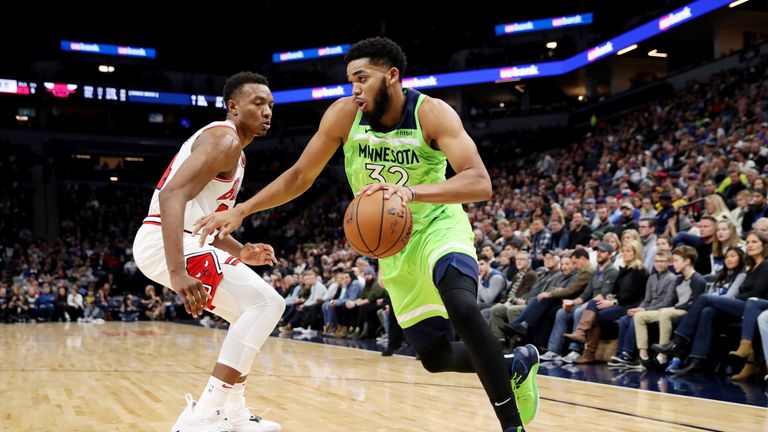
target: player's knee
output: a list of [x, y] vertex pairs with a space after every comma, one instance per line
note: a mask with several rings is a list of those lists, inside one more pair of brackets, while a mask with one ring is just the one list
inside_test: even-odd
[[423, 366], [428, 372], [433, 373], [442, 372], [446, 370], [446, 359], [450, 357], [450, 353], [451, 349], [450, 344], [446, 338], [441, 338], [437, 340], [430, 346], [417, 351], [420, 360]]
[[270, 302], [278, 318], [283, 315], [286, 307], [286, 303], [284, 298], [277, 293], [273, 288], [270, 297], [271, 297]]
[[443, 371], [443, 360], [431, 358], [427, 359], [420, 357], [420, 360], [425, 370], [431, 373], [438, 373]]
[[283, 313], [286, 307], [285, 299], [277, 293], [277, 291], [271, 286], [265, 282], [261, 281], [254, 289], [254, 295], [250, 304], [251, 307], [260, 309], [263, 313], [279, 320], [279, 318]]

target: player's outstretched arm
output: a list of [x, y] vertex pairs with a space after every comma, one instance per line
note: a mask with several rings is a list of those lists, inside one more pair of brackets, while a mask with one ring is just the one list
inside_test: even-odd
[[329, 107], [322, 119], [318, 130], [311, 139], [296, 163], [258, 193], [246, 201], [229, 210], [208, 215], [196, 221], [192, 231], [201, 234], [201, 242], [210, 234], [219, 228], [219, 239], [223, 238], [238, 228], [245, 217], [255, 212], [279, 206], [299, 196], [309, 188], [346, 137], [353, 121], [357, 107], [348, 97], [337, 101]]
[[[444, 182], [433, 184], [409, 185], [415, 193], [416, 201], [435, 203], [465, 203], [489, 200], [492, 194], [492, 188], [489, 175], [478, 153], [475, 143], [465, 130], [457, 113], [446, 103], [440, 99], [428, 98], [421, 104], [418, 114], [424, 136], [427, 143], [436, 142], [437, 146], [446, 156], [456, 175]], [[368, 186], [364, 191], [371, 192], [377, 189], [388, 189], [387, 184], [374, 184]], [[402, 195], [410, 197], [409, 192]]]
[[181, 298], [187, 312], [194, 316], [201, 315], [208, 296], [200, 281], [189, 276], [186, 271], [182, 240], [184, 228], [183, 223], [186, 203], [198, 195], [208, 182], [219, 173], [231, 170], [239, 161], [241, 149], [239, 141], [234, 134], [223, 128], [216, 128], [199, 136], [195, 144], [194, 150], [179, 168], [175, 175], [165, 184], [159, 194], [159, 202], [162, 219], [162, 232], [166, 261], [171, 278], [171, 287]]

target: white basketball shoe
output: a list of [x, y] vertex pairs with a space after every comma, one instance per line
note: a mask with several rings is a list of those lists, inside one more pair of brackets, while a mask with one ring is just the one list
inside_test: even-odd
[[241, 407], [229, 406], [224, 408], [224, 414], [227, 420], [231, 423], [233, 432], [277, 432], [281, 431], [281, 426], [277, 423], [252, 414], [246, 406], [244, 398]]
[[191, 394], [187, 393], [185, 397], [187, 403], [186, 407], [170, 430], [170, 432], [231, 432], [235, 431], [230, 423], [225, 417], [222, 409], [213, 411], [209, 417], [201, 419], [197, 417], [193, 411], [196, 401], [194, 401]]

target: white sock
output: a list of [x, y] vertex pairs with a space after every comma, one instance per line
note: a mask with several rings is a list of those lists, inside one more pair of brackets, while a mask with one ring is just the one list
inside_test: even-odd
[[226, 401], [225, 404], [228, 407], [236, 407], [241, 408], [245, 406], [245, 400], [244, 396], [245, 386], [246, 382], [234, 384], [232, 389], [231, 389]]
[[656, 358], [658, 363], [661, 365], [665, 364], [668, 362], [668, 358], [666, 357], [664, 357], [660, 354], [658, 354]]
[[212, 412], [225, 406], [225, 403], [234, 386], [224, 382], [212, 376], [211, 376], [196, 405], [194, 408], [195, 415], [199, 418], [204, 418], [209, 416]]

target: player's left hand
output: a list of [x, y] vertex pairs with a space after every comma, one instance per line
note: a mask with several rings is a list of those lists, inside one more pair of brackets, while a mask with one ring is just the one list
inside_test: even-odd
[[247, 243], [243, 245], [238, 258], [245, 263], [249, 265], [269, 265], [271, 266], [278, 263], [277, 259], [276, 259], [274, 250], [271, 245], [260, 243], [255, 244]]
[[225, 211], [218, 212], [204, 216], [195, 221], [192, 231], [194, 235], [200, 234], [199, 241], [199, 246], [203, 246], [208, 236], [212, 234], [216, 229], [220, 230], [217, 237], [221, 240], [241, 226], [245, 215], [241, 212], [241, 208], [237, 206], [236, 207]]
[[401, 199], [403, 205], [405, 205], [414, 198], [412, 193], [408, 188], [394, 184], [386, 183], [375, 183], [364, 186], [358, 194], [365, 194], [370, 195], [379, 190], [384, 190], [384, 199], [388, 199], [393, 195], [398, 195]]

